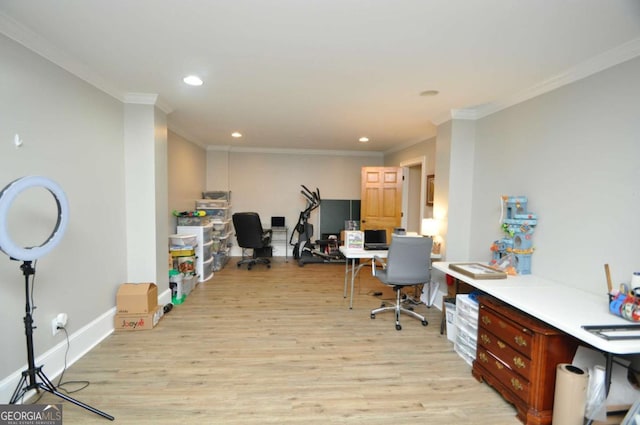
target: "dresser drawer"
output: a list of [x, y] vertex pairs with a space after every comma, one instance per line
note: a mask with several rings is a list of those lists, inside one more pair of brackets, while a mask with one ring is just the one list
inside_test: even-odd
[[476, 363], [478, 363], [514, 394], [516, 396], [521, 400], [526, 402], [529, 398], [530, 386], [529, 381], [513, 371], [510, 367], [484, 348], [480, 346], [477, 349]]
[[525, 328], [510, 320], [494, 313], [493, 311], [488, 309], [484, 305], [480, 307], [479, 315], [479, 320], [482, 328], [489, 331], [495, 335], [505, 343], [524, 355], [526, 357], [530, 358], [533, 339], [533, 334], [529, 329]]
[[479, 331], [478, 340], [478, 345], [481, 346], [495, 357], [500, 360], [524, 378], [528, 380], [531, 378], [531, 361], [530, 359], [514, 349], [502, 340], [485, 329], [481, 328]]

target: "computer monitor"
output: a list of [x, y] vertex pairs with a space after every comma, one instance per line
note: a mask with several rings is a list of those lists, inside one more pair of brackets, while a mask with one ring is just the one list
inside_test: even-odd
[[386, 229], [380, 230], [364, 230], [364, 243], [380, 243], [385, 244], [387, 243], [386, 236]]
[[281, 216], [272, 216], [271, 219], [271, 227], [284, 227], [285, 225], [285, 217]]

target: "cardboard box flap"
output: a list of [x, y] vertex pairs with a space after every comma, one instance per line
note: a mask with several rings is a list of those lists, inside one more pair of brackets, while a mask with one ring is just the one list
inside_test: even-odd
[[123, 283], [118, 289], [116, 299], [117, 309], [117, 313], [125, 314], [132, 313], [148, 313], [156, 311], [158, 296], [157, 285], [153, 283]]

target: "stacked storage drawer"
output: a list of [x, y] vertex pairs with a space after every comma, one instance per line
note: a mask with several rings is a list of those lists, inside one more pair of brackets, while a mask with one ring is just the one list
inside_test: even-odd
[[456, 297], [456, 311], [455, 315], [456, 335], [454, 345], [454, 350], [471, 366], [476, 357], [478, 326], [478, 318], [479, 306], [477, 302], [470, 298], [468, 294], [458, 294]]
[[212, 237], [213, 231], [213, 225], [209, 223], [209, 224], [202, 226], [189, 226], [177, 225], [177, 233], [182, 234], [191, 234], [196, 235], [198, 242], [195, 250], [196, 258], [196, 272], [200, 282], [206, 281], [212, 277], [213, 273], [213, 258], [212, 253], [213, 241]]
[[213, 227], [212, 236], [213, 243], [211, 248], [212, 260], [211, 268], [212, 272], [221, 270], [226, 264], [229, 258], [229, 252], [231, 244], [232, 229], [231, 210], [231, 191], [209, 191], [203, 193], [203, 199], [196, 200], [196, 209], [204, 211], [210, 219]]
[[196, 210], [204, 211], [207, 217], [209, 217], [213, 221], [222, 222], [230, 219], [231, 206], [228, 201], [218, 200], [204, 199], [196, 200]]

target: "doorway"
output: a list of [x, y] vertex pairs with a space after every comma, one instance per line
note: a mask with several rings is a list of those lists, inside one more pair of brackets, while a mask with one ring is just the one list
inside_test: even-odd
[[402, 219], [402, 226], [408, 232], [415, 232], [420, 234], [422, 218], [425, 218], [426, 208], [426, 156], [422, 156], [401, 162], [400, 165], [403, 169], [404, 173], [402, 204], [402, 209], [404, 213]]

